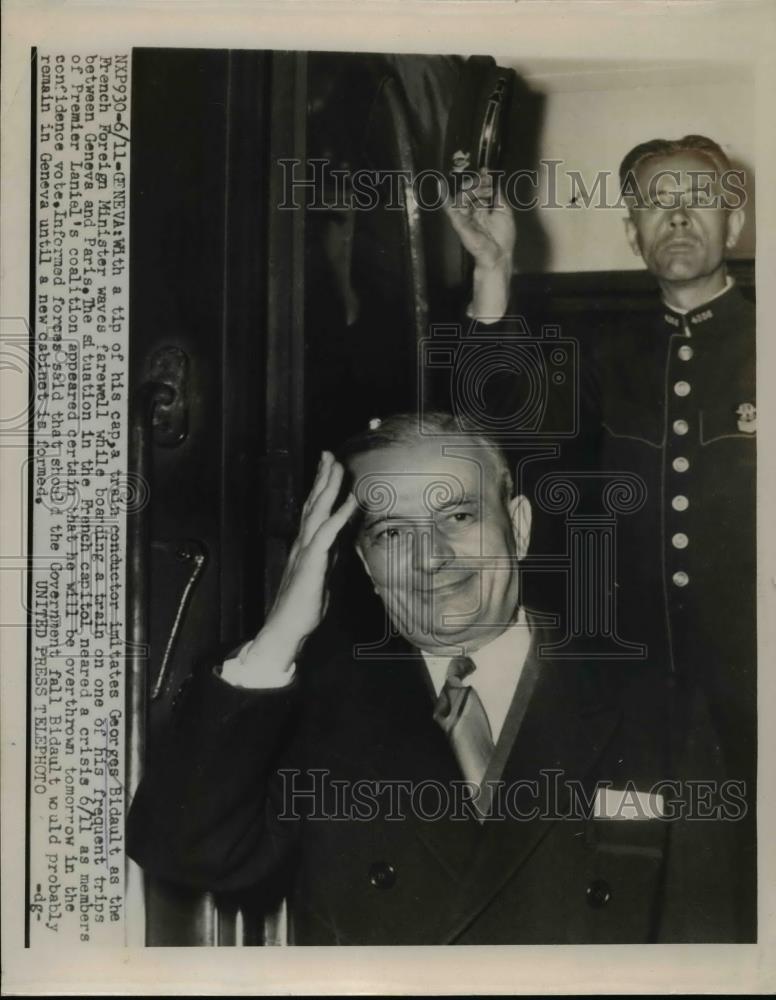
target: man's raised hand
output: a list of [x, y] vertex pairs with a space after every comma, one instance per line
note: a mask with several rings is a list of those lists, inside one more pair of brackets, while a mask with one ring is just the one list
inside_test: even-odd
[[290, 668], [305, 640], [321, 622], [326, 608], [326, 579], [331, 548], [339, 533], [355, 511], [357, 503], [352, 492], [335, 511], [333, 507], [340, 490], [344, 474], [343, 467], [330, 452], [323, 452], [312, 489], [303, 507], [299, 531], [291, 549], [275, 601], [266, 622], [255, 643], [274, 658], [282, 657]]
[[498, 266], [508, 259], [510, 264], [515, 242], [515, 226], [512, 212], [488, 172], [483, 170], [475, 184], [468, 189], [463, 189], [453, 198], [448, 197], [444, 209], [463, 246], [472, 256], [476, 266], [487, 270]]
[[470, 253], [474, 261], [472, 298], [468, 313], [472, 317], [488, 323], [501, 318], [507, 310], [512, 272], [512, 258], [516, 233], [513, 213], [487, 171], [482, 171], [477, 182], [468, 190], [460, 191], [454, 199], [448, 198], [444, 206], [445, 211], [464, 248]]

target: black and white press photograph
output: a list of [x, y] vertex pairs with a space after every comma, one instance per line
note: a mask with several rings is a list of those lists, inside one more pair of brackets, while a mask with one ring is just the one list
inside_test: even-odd
[[[761, 46], [747, 59], [745, 39], [775, 26], [763, 5], [707, 3], [719, 27], [697, 29], [688, 5], [616, 4], [565, 4], [581, 26], [578, 44], [539, 4], [494, 10], [467, 38], [474, 4], [449, 4], [421, 30], [422, 12], [391, 21], [361, 45], [334, 42], [346, 4], [309, 5], [321, 39], [290, 46], [267, 5], [267, 31], [234, 32], [244, 10], [211, 31], [125, 31], [59, 44], [48, 30], [25, 49], [28, 193], [12, 211], [29, 235], [25, 296], [4, 296], [2, 366], [31, 392], [0, 428], [27, 540], [8, 566], [24, 638], [12, 735], [20, 732], [17, 932], [25, 954], [137, 954], [181, 978], [208, 954], [242, 969], [238, 993], [272, 989], [249, 963], [320, 961], [311, 981], [324, 991], [329, 960], [349, 993], [386, 989], [346, 946], [385, 946], [379, 961], [429, 961], [448, 945], [469, 991], [481, 959], [484, 993], [560, 987], [578, 991], [649, 988], [648, 972], [595, 979], [593, 946], [662, 946], [653, 952], [604, 948], [599, 955], [678, 965], [686, 988], [723, 960], [742, 970], [727, 988], [768, 989], [758, 950], [769, 940], [766, 709], [773, 564], [765, 553], [768, 467], [758, 449], [758, 394], [768, 389], [759, 246], [770, 246], [761, 206], [772, 206]], [[657, 6], [683, 7], [663, 52]], [[520, 966], [541, 954], [541, 978], [520, 982]], [[422, 990], [445, 991], [429, 965]]]

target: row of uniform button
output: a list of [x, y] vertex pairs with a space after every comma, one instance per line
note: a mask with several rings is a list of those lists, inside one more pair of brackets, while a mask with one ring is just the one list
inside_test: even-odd
[[[688, 497], [682, 494], [677, 494], [672, 498], [671, 503], [673, 509], [678, 512], [686, 511], [689, 506]], [[675, 549], [681, 550], [687, 547], [689, 543], [689, 538], [684, 532], [677, 532], [672, 537], [672, 544]], [[680, 397], [687, 397], [691, 391], [691, 384], [684, 380], [678, 380], [673, 387], [674, 393]], [[676, 456], [672, 462], [672, 467], [676, 472], [683, 473], [689, 469], [690, 464], [688, 459], [684, 456]], [[684, 570], [677, 570], [671, 578], [676, 587], [685, 587], [689, 582], [689, 576]], [[678, 419], [673, 422], [673, 430], [676, 435], [683, 436], [689, 432], [689, 422], [683, 419]], [[677, 355], [681, 361], [688, 361], [694, 356], [693, 348], [688, 344], [683, 344], [678, 348]]]

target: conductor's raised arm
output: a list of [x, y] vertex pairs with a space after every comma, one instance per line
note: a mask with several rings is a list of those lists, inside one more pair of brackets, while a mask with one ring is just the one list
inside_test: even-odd
[[444, 209], [463, 246], [473, 259], [472, 298], [466, 313], [470, 318], [488, 324], [499, 321], [508, 311], [516, 230], [512, 211], [488, 171], [482, 170], [477, 182], [469, 190], [463, 189], [448, 197]]

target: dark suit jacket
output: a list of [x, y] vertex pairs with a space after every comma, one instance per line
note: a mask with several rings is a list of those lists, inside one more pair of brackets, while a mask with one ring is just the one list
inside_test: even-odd
[[[171, 725], [155, 742], [129, 820], [129, 853], [150, 872], [174, 882], [219, 891], [252, 888], [268, 907], [278, 893], [286, 893], [295, 944], [561, 943], [739, 940], [753, 934], [737, 910], [725, 833], [732, 824], [562, 818], [573, 810], [566, 782], [576, 780], [589, 798], [597, 781], [647, 792], [657, 781], [690, 774], [690, 757], [704, 761], [701, 777], [714, 777], [714, 738], [702, 713], [648, 666], [631, 667], [628, 672], [566, 660], [555, 664], [539, 656], [540, 634], [535, 633], [528, 665], [538, 678], [501, 780], [514, 791], [509, 810], [527, 815], [536, 805], [551, 816], [479, 822], [446, 815], [436, 820], [413, 815], [408, 796], [391, 804], [384, 786], [370, 819], [345, 818], [350, 782], [425, 782], [426, 797], [416, 799], [427, 818], [440, 810], [440, 788], [462, 779], [444, 735], [432, 719], [433, 695], [423, 659], [398, 639], [377, 659], [355, 659], [348, 639], [334, 627], [323, 627], [311, 640], [290, 688], [254, 692], [229, 686], [210, 670], [195, 676], [179, 694]], [[315, 801], [311, 796], [290, 801], [286, 794], [293, 781], [298, 790], [319, 789]], [[514, 794], [515, 781], [538, 781], [536, 794], [529, 784]], [[692, 753], [678, 734], [693, 733]]]

